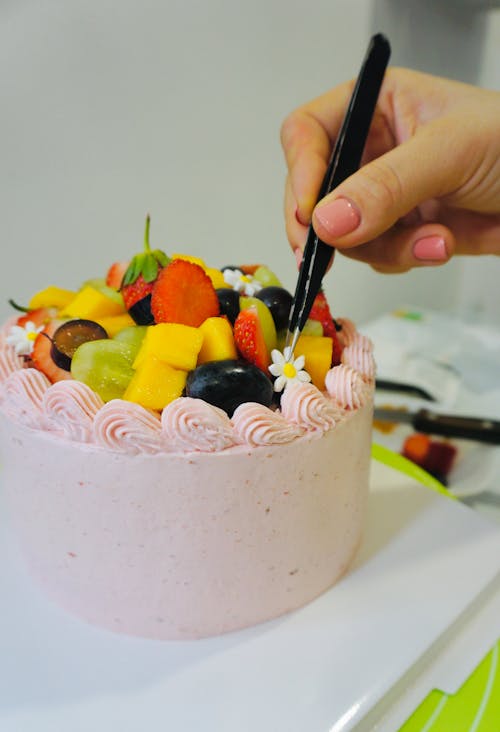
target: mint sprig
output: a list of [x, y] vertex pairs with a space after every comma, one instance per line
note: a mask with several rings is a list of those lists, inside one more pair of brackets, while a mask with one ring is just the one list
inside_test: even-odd
[[144, 239], [144, 252], [134, 256], [131, 261], [125, 273], [122, 284], [122, 287], [133, 284], [141, 274], [145, 282], [152, 282], [156, 280], [158, 274], [159, 268], [167, 266], [170, 262], [169, 257], [162, 251], [158, 249], [151, 251], [149, 240], [150, 220], [150, 216], [148, 213], [146, 220]]

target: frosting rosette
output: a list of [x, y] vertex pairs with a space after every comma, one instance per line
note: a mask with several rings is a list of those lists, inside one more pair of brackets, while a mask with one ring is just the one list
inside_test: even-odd
[[355, 324], [351, 320], [347, 318], [340, 317], [336, 319], [337, 324], [342, 327], [337, 334], [340, 342], [343, 347], [346, 347], [352, 344], [357, 334], [357, 330]]
[[342, 363], [353, 368], [359, 372], [365, 381], [372, 381], [375, 377], [375, 361], [371, 350], [365, 350], [360, 343], [353, 343], [353, 344], [344, 348], [341, 359]]
[[96, 443], [112, 450], [134, 455], [141, 453], [153, 454], [164, 450], [160, 417], [138, 404], [118, 399], [114, 399], [106, 403], [96, 414], [93, 423], [93, 432]]
[[168, 445], [188, 451], [215, 452], [229, 447], [236, 442], [233, 426], [230, 419], [224, 411], [199, 399], [188, 397], [179, 397], [166, 406], [161, 416], [163, 434]]
[[42, 404], [44, 395], [50, 386], [49, 380], [39, 371], [32, 368], [16, 370], [8, 376], [0, 387], [0, 403], [2, 408], [9, 417], [26, 425], [33, 428], [43, 428], [45, 421], [43, 415]]
[[334, 426], [338, 413], [332, 401], [326, 398], [317, 387], [310, 383], [291, 383], [286, 388], [281, 400], [281, 411], [284, 418], [308, 430], [326, 430]]
[[55, 383], [48, 388], [43, 397], [42, 407], [49, 426], [59, 431], [68, 439], [79, 442], [91, 442], [93, 433], [93, 421], [96, 414], [104, 403], [100, 396], [84, 383], [74, 380], [66, 380]]
[[259, 403], [247, 402], [238, 406], [233, 415], [232, 420], [235, 432], [242, 441], [251, 446], [264, 446], [284, 444], [290, 442], [303, 434], [303, 430], [299, 425], [289, 422], [278, 412], [273, 411]]
[[23, 359], [16, 354], [15, 351], [11, 346], [5, 345], [0, 352], [0, 384], [4, 381], [13, 373], [23, 368]]
[[363, 383], [362, 378], [358, 371], [347, 365], [341, 364], [329, 370], [325, 378], [325, 382], [326, 390], [339, 406], [346, 409], [356, 409], [362, 406], [364, 402], [363, 387]]

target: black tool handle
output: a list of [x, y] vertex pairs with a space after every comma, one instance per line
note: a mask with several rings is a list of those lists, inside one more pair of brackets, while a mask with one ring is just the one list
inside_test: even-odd
[[477, 441], [490, 444], [500, 444], [500, 422], [486, 418], [466, 417], [454, 415], [441, 414], [422, 409], [417, 412], [412, 423], [415, 430], [420, 432]]
[[[318, 198], [320, 200], [359, 168], [366, 140], [390, 54], [390, 44], [382, 34], [376, 34], [371, 39], [330, 160], [329, 165], [321, 186]], [[318, 238], [311, 224], [309, 230], [290, 316], [288, 329], [291, 333], [297, 327], [302, 331], [329, 264], [333, 256], [334, 249]], [[301, 295], [304, 291], [308, 295], [301, 301]]]

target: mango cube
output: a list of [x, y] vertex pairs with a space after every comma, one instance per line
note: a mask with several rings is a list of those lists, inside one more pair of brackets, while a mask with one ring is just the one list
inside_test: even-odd
[[96, 320], [103, 317], [119, 315], [123, 314], [125, 310], [123, 303], [106, 296], [93, 287], [87, 285], [75, 295], [73, 299], [66, 305], [61, 313], [62, 317]]
[[134, 368], [139, 368], [142, 363], [150, 358], [154, 358], [176, 369], [191, 371], [196, 367], [198, 355], [203, 343], [203, 336], [198, 328], [176, 323], [162, 323], [149, 327], [140, 349], [133, 364]]
[[203, 337], [203, 342], [198, 357], [198, 363], [200, 364], [211, 361], [237, 358], [237, 352], [234, 340], [232, 328], [228, 320], [224, 317], [208, 317], [198, 329]]
[[304, 354], [305, 360], [305, 364], [304, 368], [310, 375], [313, 383], [319, 390], [325, 390], [325, 378], [327, 371], [331, 368], [333, 349], [333, 341], [331, 337], [307, 336], [301, 335], [298, 340], [294, 353], [296, 357]]
[[76, 293], [72, 291], [54, 286], [49, 286], [33, 295], [28, 305], [30, 310], [34, 310], [40, 308], [48, 308], [53, 307], [59, 309], [63, 308], [75, 297]]
[[131, 317], [127, 312], [119, 315], [101, 317], [95, 318], [95, 321], [105, 329], [109, 337], [112, 338], [119, 332], [125, 328], [136, 325], [135, 321]]
[[172, 401], [182, 395], [186, 383], [187, 373], [173, 368], [167, 364], [153, 357], [149, 357], [139, 367], [130, 381], [122, 398], [127, 401], [135, 402], [148, 409], [160, 411]]
[[228, 286], [224, 279], [223, 273], [219, 270], [215, 268], [210, 267], [206, 267], [205, 270], [206, 273], [209, 277], [213, 285], [214, 289], [227, 288]]

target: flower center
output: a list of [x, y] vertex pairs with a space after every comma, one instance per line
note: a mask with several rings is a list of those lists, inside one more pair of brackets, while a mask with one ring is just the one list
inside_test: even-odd
[[288, 378], [294, 378], [297, 374], [296, 368], [293, 364], [288, 362], [284, 364], [283, 369], [283, 375]]
[[246, 283], [250, 283], [251, 281], [251, 277], [248, 276], [243, 274], [240, 278], [241, 281]]
[[26, 338], [31, 341], [37, 340], [36, 339], [38, 335], [39, 334], [35, 331], [31, 331], [31, 332], [26, 333]]

